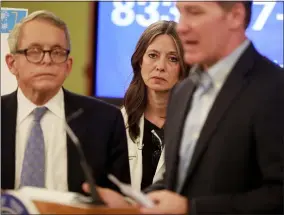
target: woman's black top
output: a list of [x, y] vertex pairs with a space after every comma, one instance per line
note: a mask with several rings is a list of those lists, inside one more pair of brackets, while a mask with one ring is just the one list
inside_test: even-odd
[[152, 132], [153, 129], [160, 138], [163, 143], [164, 131], [164, 129], [158, 127], [149, 121], [145, 118], [144, 119], [144, 132], [143, 139], [142, 158], [142, 162], [143, 162], [141, 189], [142, 190], [146, 188], [152, 184], [155, 173], [157, 166], [161, 153], [163, 146], [158, 139]]

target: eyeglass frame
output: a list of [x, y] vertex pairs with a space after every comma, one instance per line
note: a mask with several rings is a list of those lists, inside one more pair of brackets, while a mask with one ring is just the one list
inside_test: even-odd
[[28, 62], [33, 63], [38, 63], [42, 62], [42, 61], [44, 58], [46, 53], [49, 53], [49, 56], [52, 62], [56, 64], [58, 64], [66, 62], [70, 53], [70, 50], [68, 49], [60, 48], [60, 50], [62, 50], [66, 51], [66, 56], [64, 61], [60, 62], [55, 62], [52, 57], [51, 52], [59, 49], [52, 49], [48, 50], [40, 49], [42, 54], [42, 56], [40, 60], [35, 62], [34, 61], [30, 61], [28, 58], [27, 52], [33, 48], [27, 48], [25, 49], [20, 49], [15, 51], [14, 54], [24, 54]]

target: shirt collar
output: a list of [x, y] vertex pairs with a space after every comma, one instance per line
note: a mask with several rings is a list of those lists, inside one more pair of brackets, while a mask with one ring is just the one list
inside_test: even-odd
[[215, 87], [220, 88], [224, 82], [227, 76], [232, 70], [239, 58], [248, 46], [249, 46], [250, 42], [249, 40], [245, 40], [244, 42], [229, 55], [224, 58], [211, 67], [209, 68], [208, 73], [212, 78], [214, 86]]
[[17, 124], [19, 124], [34, 110], [37, 106], [28, 99], [25, 96], [20, 88], [18, 88], [17, 95], [18, 108], [17, 110], [18, 114], [17, 115]]
[[192, 68], [190, 72], [191, 73], [200, 73], [200, 84], [206, 89], [212, 86], [216, 87], [217, 89], [221, 88], [227, 76], [233, 68], [239, 58], [246, 49], [249, 46], [250, 42], [249, 40], [245, 40], [239, 47], [234, 50], [231, 54], [219, 61], [211, 67], [209, 68], [207, 72], [201, 72], [201, 68], [197, 65], [193, 67]]
[[62, 89], [61, 87], [57, 94], [48, 101], [45, 105], [48, 109], [50, 111], [58, 117], [62, 119], [65, 119], [64, 102], [64, 94]]
[[[18, 88], [17, 97], [18, 103], [18, 107], [17, 124], [19, 124], [27, 117], [31, 114], [34, 109], [38, 106], [33, 103], [28, 99], [25, 96], [20, 88]], [[48, 111], [50, 111], [57, 116], [62, 119], [66, 118], [65, 117], [64, 104], [64, 94], [62, 88], [61, 88], [56, 95], [49, 100], [44, 106], [48, 108]]]

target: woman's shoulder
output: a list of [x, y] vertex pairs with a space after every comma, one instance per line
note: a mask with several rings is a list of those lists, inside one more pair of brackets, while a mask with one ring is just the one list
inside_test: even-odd
[[122, 113], [122, 114], [126, 114], [127, 116], [126, 109], [123, 105], [120, 109]]
[[[127, 127], [128, 117], [128, 113], [127, 115], [126, 109], [123, 105], [121, 108], [121, 110], [120, 108], [125, 124], [126, 128]], [[144, 114], [142, 114], [142, 116], [140, 118], [139, 123], [139, 127], [144, 126]]]
[[124, 120], [126, 123], [127, 121], [128, 116], [126, 110], [124, 106], [123, 105], [120, 109]]

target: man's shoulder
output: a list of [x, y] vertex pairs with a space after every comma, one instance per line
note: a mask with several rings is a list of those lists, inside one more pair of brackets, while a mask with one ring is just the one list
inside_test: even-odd
[[284, 68], [281, 67], [277, 64], [261, 54], [258, 53], [255, 59], [255, 60], [252, 70], [253, 68], [253, 72], [260, 82], [267, 86], [270, 85], [275, 85], [273, 86], [279, 85], [283, 85], [284, 87]]
[[1, 100], [4, 100], [16, 95], [16, 91], [14, 91], [8, 94], [2, 95], [1, 96]]
[[65, 90], [64, 89], [65, 105], [67, 102], [67, 105], [71, 103], [71, 104], [76, 105], [79, 107], [87, 109], [99, 110], [103, 110], [103, 112], [120, 112], [119, 108], [115, 106], [104, 101], [98, 99], [94, 97], [90, 96], [81, 95], [76, 93]]
[[253, 69], [258, 71], [258, 73], [264, 72], [265, 73], [269, 72], [270, 74], [274, 75], [274, 74], [281, 77], [283, 75], [284, 69], [274, 62], [259, 52], [255, 47], [253, 43], [251, 43], [246, 52], [251, 53], [252, 53], [253, 58]]
[[17, 91], [14, 91], [14, 92], [7, 94], [1, 96], [1, 105], [2, 107], [7, 104], [7, 102], [17, 98]]
[[7, 95], [2, 95], [1, 98], [1, 104], [2, 106], [3, 102], [7, 101], [8, 98], [9, 100], [10, 94], [5, 94]]
[[255, 64], [258, 69], [271, 72], [276, 74], [277, 75], [282, 76], [284, 71], [284, 68], [281, 67], [277, 64], [266, 57], [260, 54], [259, 55], [258, 59], [257, 59]]

